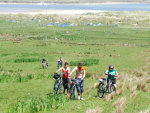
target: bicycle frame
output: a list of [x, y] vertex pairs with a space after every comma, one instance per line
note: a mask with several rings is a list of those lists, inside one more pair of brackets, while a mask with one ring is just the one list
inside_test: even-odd
[[113, 92], [111, 91], [111, 87], [114, 86], [115, 87], [113, 83], [112, 84], [113, 80], [109, 79], [108, 82], [106, 89], [106, 92], [108, 89], [108, 93], [109, 93]]

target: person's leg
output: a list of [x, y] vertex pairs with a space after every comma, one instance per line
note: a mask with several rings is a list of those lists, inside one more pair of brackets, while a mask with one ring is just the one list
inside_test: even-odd
[[69, 93], [70, 85], [70, 80], [71, 79], [67, 78], [67, 93]]
[[63, 93], [65, 94], [65, 79], [63, 77], [63, 85], [64, 89]]
[[80, 86], [80, 82], [82, 82], [78, 79], [76, 79], [76, 86], [78, 94], [78, 101], [80, 98], [81, 91]]
[[42, 67], [44, 70], [44, 64], [42, 62]]
[[81, 100], [83, 100], [83, 96], [84, 88], [84, 80], [82, 80], [81, 83], [80, 88], [81, 86]]
[[116, 83], [116, 79], [114, 79], [114, 84], [113, 82], [115, 89], [117, 87]]

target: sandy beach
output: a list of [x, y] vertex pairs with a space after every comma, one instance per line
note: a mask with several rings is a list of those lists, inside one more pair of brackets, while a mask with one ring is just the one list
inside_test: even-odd
[[77, 14], [94, 13], [105, 12], [107, 11], [103, 11], [91, 10], [43, 10], [43, 11], [29, 12], [0, 12], [0, 14], [27, 14], [31, 15], [46, 14], [56, 14], [63, 15], [67, 15], [74, 14], [72, 15]]

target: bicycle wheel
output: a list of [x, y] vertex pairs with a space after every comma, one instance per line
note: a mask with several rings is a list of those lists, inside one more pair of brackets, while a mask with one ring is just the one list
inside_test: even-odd
[[73, 90], [73, 94], [72, 97], [74, 101], [75, 99], [75, 89], [76, 89], [74, 85]]
[[75, 88], [76, 87], [72, 86], [70, 88], [70, 99], [75, 100]]
[[62, 95], [62, 83], [60, 82], [58, 87], [60, 95], [61, 93]]
[[116, 89], [114, 85], [111, 85], [110, 88], [111, 93], [113, 93], [113, 91], [116, 95]]
[[103, 88], [103, 84], [101, 82], [98, 86], [98, 90], [97, 91], [98, 97], [102, 98], [103, 97], [105, 92]]
[[58, 90], [58, 84], [56, 82], [54, 85], [54, 95], [56, 95]]

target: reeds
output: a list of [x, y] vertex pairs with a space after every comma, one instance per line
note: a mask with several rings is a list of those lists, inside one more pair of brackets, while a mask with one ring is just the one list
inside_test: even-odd
[[102, 112], [100, 108], [95, 108], [97, 109], [88, 109], [87, 108], [86, 113], [101, 113]]
[[126, 104], [126, 99], [127, 98], [123, 97], [117, 100], [117, 101], [113, 103], [112, 107], [116, 108], [115, 112], [113, 113], [123, 113], [124, 109], [124, 107]]
[[53, 96], [54, 95], [50, 95], [48, 96], [44, 99], [45, 98], [37, 97], [38, 98], [33, 97], [25, 98], [21, 100], [16, 100], [18, 101], [14, 104], [9, 106], [7, 111], [9, 112], [7, 113], [22, 113], [31, 112], [33, 113], [41, 111], [46, 112], [48, 110], [53, 109], [51, 108], [58, 109], [61, 105], [62, 107], [65, 103], [65, 99], [63, 95], [59, 95]]

